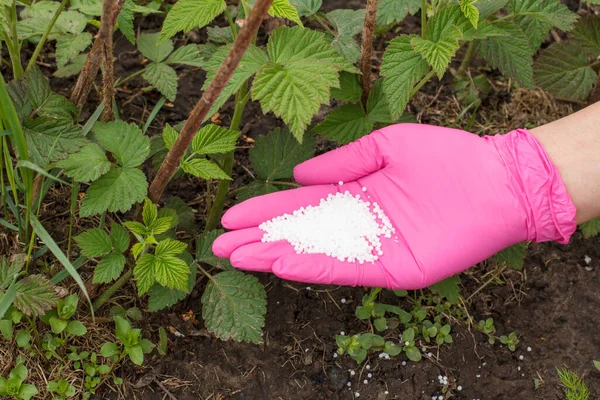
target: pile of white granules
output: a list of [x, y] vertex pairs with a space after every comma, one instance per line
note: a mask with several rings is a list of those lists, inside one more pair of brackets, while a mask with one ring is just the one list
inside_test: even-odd
[[325, 199], [321, 199], [320, 204], [316, 206], [301, 207], [290, 214], [285, 214], [274, 218], [261, 224], [259, 228], [265, 232], [261, 242], [272, 242], [280, 240], [287, 240], [294, 248], [297, 253], [323, 254], [347, 262], [372, 263], [383, 255], [381, 237], [390, 238], [395, 231], [390, 221], [378, 204], [361, 200], [360, 195], [353, 195], [347, 192], [331, 194]]

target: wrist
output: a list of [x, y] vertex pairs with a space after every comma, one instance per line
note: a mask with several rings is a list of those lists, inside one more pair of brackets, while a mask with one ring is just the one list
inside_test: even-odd
[[576, 208], [556, 167], [539, 141], [532, 133], [525, 129], [520, 129], [505, 134], [485, 138], [493, 144], [508, 171], [513, 193], [518, 197], [520, 203], [525, 211], [525, 223], [527, 234], [527, 241], [541, 242], [546, 241], [556, 241], [560, 243], [568, 243], [570, 237], [576, 229], [575, 217], [576, 213]]

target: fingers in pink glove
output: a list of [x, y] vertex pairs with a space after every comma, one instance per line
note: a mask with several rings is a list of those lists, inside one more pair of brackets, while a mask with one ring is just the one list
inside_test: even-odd
[[253, 227], [251, 228], [241, 229], [225, 233], [216, 238], [212, 246], [212, 251], [217, 257], [224, 258], [229, 258], [232, 252], [242, 246], [256, 242], [260, 242], [265, 232], [257, 227]]
[[266, 221], [286, 213], [290, 213], [297, 209], [311, 205], [318, 205], [321, 199], [338, 191], [337, 187], [333, 185], [318, 185], [283, 191], [269, 194], [252, 198], [234, 206], [227, 211], [222, 218], [222, 225], [229, 230], [256, 227]]
[[348, 182], [356, 180], [377, 171], [385, 166], [385, 158], [381, 150], [382, 145], [386, 146], [388, 139], [379, 132], [375, 132], [370, 135], [364, 137], [359, 140], [304, 162], [295, 167], [294, 172], [295, 181], [303, 185], [313, 185], [338, 183], [339, 181]]
[[271, 272], [272, 265], [280, 258], [286, 255], [295, 254], [293, 247], [286, 241], [276, 241], [278, 242], [264, 243], [261, 242], [248, 244], [237, 249], [231, 254], [230, 260], [231, 264], [237, 268], [245, 270], [261, 272]]

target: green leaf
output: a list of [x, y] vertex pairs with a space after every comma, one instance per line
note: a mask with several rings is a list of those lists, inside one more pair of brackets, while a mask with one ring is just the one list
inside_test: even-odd
[[59, 78], [65, 78], [70, 77], [76, 75], [80, 72], [84, 65], [87, 59], [87, 53], [85, 54], [80, 54], [75, 57], [71, 61], [71, 63], [63, 67], [57, 69], [52, 75]]
[[284, 18], [294, 22], [299, 25], [303, 26], [298, 13], [297, 9], [291, 5], [289, 0], [274, 0], [269, 9], [268, 12], [269, 15], [276, 17]]
[[299, 16], [309, 16], [313, 15], [318, 12], [322, 4], [322, 0], [290, 0], [291, 4], [297, 9]]
[[79, 321], [70, 321], [67, 326], [66, 328], [66, 332], [71, 335], [78, 336], [82, 336], [86, 334], [87, 332], [87, 328]]
[[111, 227], [111, 231], [110, 235], [111, 241], [113, 247], [117, 252], [124, 253], [128, 249], [130, 242], [130, 237], [128, 232], [118, 223], [114, 222]]
[[150, 340], [146, 339], [141, 339], [140, 341], [140, 345], [144, 354], [146, 354], [151, 353], [155, 346]]
[[55, 334], [60, 334], [66, 327], [68, 323], [68, 322], [57, 317], [52, 316], [49, 320], [49, 323], [51, 327], [52, 332]]
[[145, 175], [140, 169], [127, 167], [122, 168], [116, 167], [112, 167], [110, 171], [97, 180], [89, 187], [83, 200], [80, 210], [80, 215], [83, 217], [102, 213], [106, 211], [115, 212], [126, 212], [136, 203], [140, 202], [145, 198], [148, 186]]
[[225, 11], [226, 5], [225, 0], [178, 0], [171, 9], [163, 23], [163, 27], [159, 38], [163, 40], [174, 36], [177, 32], [182, 31], [186, 32], [196, 28], [201, 28], [207, 25], [216, 17]]
[[287, 179], [292, 177], [294, 167], [300, 163], [309, 159], [314, 155], [315, 141], [314, 135], [307, 135], [306, 140], [301, 144], [297, 142], [287, 129], [276, 128], [265, 136], [260, 136], [256, 141], [255, 145], [250, 151], [250, 159], [258, 178], [267, 182], [282, 179]]
[[593, 364], [596, 369], [600, 371], [600, 361], [596, 360], [593, 360]]
[[465, 17], [470, 21], [474, 28], [477, 28], [478, 23], [479, 19], [479, 10], [476, 6], [477, 0], [463, 0], [459, 2], [461, 10]]
[[[215, 103], [207, 115], [206, 119], [214, 115], [225, 102], [230, 97], [240, 89], [242, 85], [258, 71], [268, 60], [267, 56], [262, 49], [252, 45], [250, 45], [244, 54], [233, 74]], [[202, 89], [205, 90], [209, 87], [215, 77], [220, 66], [225, 60], [228, 53], [232, 45], [226, 45], [218, 48], [211, 58], [207, 62], [205, 68], [207, 72], [207, 76]]]
[[109, 254], [102, 258], [96, 267], [93, 278], [93, 283], [99, 284], [100, 283], [109, 283], [116, 279], [120, 277], [125, 265], [126, 259], [124, 255], [120, 253], [112, 252], [114, 253]]
[[595, 58], [600, 56], [600, 19], [594, 16], [585, 16], [579, 20], [571, 34], [569, 39], [578, 45], [586, 51], [588, 55]]
[[58, 68], [64, 67], [67, 63], [73, 59], [89, 46], [92, 42], [92, 38], [91, 34], [87, 32], [84, 32], [76, 35], [68, 35], [62, 36], [57, 40], [56, 47], [56, 60]]
[[371, 132], [374, 124], [367, 116], [359, 105], [355, 104], [346, 104], [341, 106], [329, 113], [322, 123], [316, 126], [314, 130], [331, 140], [343, 145], [351, 142]]
[[135, 221], [128, 221], [123, 223], [123, 225], [133, 233], [141, 236], [145, 236], [148, 235], [148, 230], [145, 225], [139, 222]]
[[322, 33], [298, 27], [289, 28], [281, 27], [271, 33], [268, 44], [268, 51], [271, 61], [265, 64], [257, 73], [252, 88], [252, 97], [260, 102], [263, 112], [273, 111], [276, 116], [283, 118], [296, 138], [301, 141], [304, 131], [311, 120], [313, 115], [317, 113], [321, 105], [329, 103], [330, 87], [339, 87], [338, 74], [339, 70], [356, 71], [338, 52], [329, 45]]
[[202, 154], [221, 154], [230, 152], [234, 150], [240, 132], [234, 130], [223, 128], [213, 124], [209, 124], [200, 129], [195, 136], [192, 142], [192, 148], [195, 153]]
[[217, 237], [224, 233], [224, 230], [213, 230], [213, 231], [197, 236], [196, 241], [196, 251], [195, 258], [198, 263], [205, 263], [211, 266], [224, 270], [234, 270], [228, 259], [215, 256], [212, 250], [213, 243]]
[[148, 292], [148, 305], [149, 311], [154, 312], [158, 311], [171, 306], [184, 299], [193, 289], [196, 283], [197, 267], [193, 265], [188, 276], [188, 284], [187, 291], [178, 290], [165, 287], [155, 283]]
[[47, 117], [42, 117], [26, 121], [23, 126], [31, 159], [33, 162], [41, 167], [47, 166], [50, 162], [68, 157], [68, 155], [77, 151], [89, 142], [83, 135], [80, 128], [73, 125], [71, 121], [63, 120]]
[[116, 343], [109, 342], [105, 343], [104, 343], [102, 347], [101, 346], [100, 354], [104, 357], [109, 358], [113, 356], [118, 355], [120, 351]]
[[421, 6], [421, 0], [380, 0], [378, 4], [377, 13], [377, 25], [382, 26], [401, 22], [408, 14], [415, 15]]
[[57, 294], [49, 280], [43, 275], [34, 274], [18, 281], [15, 285], [16, 294], [14, 302], [14, 306], [23, 313], [28, 316], [38, 316], [43, 314], [54, 307], [58, 304], [58, 298]]
[[19, 274], [22, 270], [25, 264], [27, 257], [25, 254], [13, 254], [10, 258], [5, 256], [0, 256], [0, 289], [5, 289], [9, 287], [15, 280], [15, 276]]
[[144, 201], [144, 205], [142, 213], [142, 218], [143, 224], [147, 227], [151, 226], [157, 218], [158, 214], [158, 210], [156, 205], [147, 197]]
[[555, 0], [510, 0], [509, 7], [515, 14], [543, 21], [564, 31], [569, 31], [574, 28], [574, 24], [577, 19], [577, 15], [569, 10], [561, 1]]
[[421, 352], [417, 348], [413, 346], [408, 346], [410, 347], [405, 348], [405, 353], [408, 359], [414, 362], [419, 362], [422, 358]]
[[13, 332], [13, 322], [10, 320], [4, 319], [0, 319], [0, 332], [7, 342], [12, 340]]
[[17, 333], [15, 338], [17, 343], [18, 347], [22, 348], [27, 346], [30, 342], [31, 337], [31, 333], [26, 330], [22, 329], [17, 332]]
[[482, 20], [504, 7], [508, 2], [508, 0], [478, 0], [475, 4], [479, 11], [481, 21]]
[[143, 363], [144, 358], [143, 354], [143, 350], [141, 346], [140, 345], [136, 345], [131, 347], [130, 347], [126, 350], [129, 357], [132, 362], [140, 367]]
[[346, 72], [342, 71], [339, 75], [340, 84], [340, 88], [331, 88], [331, 96], [335, 99], [350, 102], [359, 102], [361, 98], [362, 94], [362, 87], [360, 82], [359, 75]]
[[111, 163], [107, 158], [102, 148], [93, 142], [81, 148], [78, 152], [69, 155], [67, 159], [57, 162], [57, 167], [65, 169], [65, 174], [79, 182], [85, 182], [94, 181], [107, 172], [110, 168]]
[[331, 43], [350, 63], [355, 63], [359, 60], [361, 51], [359, 46], [354, 37], [362, 31], [365, 17], [365, 10], [343, 10], [340, 9], [329, 12], [326, 16], [329, 21], [335, 29], [335, 34]]
[[177, 93], [177, 89], [178, 85], [177, 80], [177, 72], [171, 67], [162, 63], [152, 63], [146, 67], [142, 76], [160, 92], [164, 96], [171, 101], [174, 101]]
[[384, 92], [389, 100], [391, 115], [395, 118], [400, 116], [404, 110], [409, 100], [411, 91], [416, 83], [428, 72], [429, 66], [426, 60], [417, 52], [411, 47], [411, 41], [414, 36], [402, 35], [392, 40], [386, 50], [383, 57], [383, 63], [381, 67], [381, 73], [384, 78]]
[[130, 43], [135, 44], [134, 19], [134, 12], [133, 10], [136, 5], [132, 0], [125, 0], [125, 1], [117, 19], [118, 28], [128, 40]]
[[542, 52], [534, 66], [534, 73], [535, 83], [544, 89], [559, 97], [575, 100], [585, 100], [591, 92], [597, 80], [597, 73], [589, 66], [588, 57], [579, 47], [567, 42], [555, 43]]
[[[18, 39], [26, 39], [34, 37], [41, 37], [45, 32], [58, 8], [60, 3], [51, 1], [41, 1], [24, 8], [20, 13], [21, 19], [17, 24]], [[87, 23], [87, 17], [78, 11], [62, 11], [52, 29], [49, 36], [49, 40], [54, 40], [58, 36], [62, 34], [80, 34], [84, 29]]]
[[220, 44], [224, 44], [233, 43], [234, 38], [230, 27], [228, 26], [226, 27], [207, 27], [208, 40], [215, 43]]
[[171, 256], [164, 256], [160, 257], [156, 257], [156, 261], [154, 264], [155, 281], [163, 286], [184, 291], [187, 291], [188, 283], [188, 277], [190, 270], [186, 262], [177, 257]]
[[184, 252], [187, 247], [186, 243], [175, 240], [170, 239], [167, 239], [160, 241], [155, 250], [155, 255], [158, 257], [176, 256]]
[[580, 225], [584, 238], [588, 238], [596, 236], [600, 231], [600, 218], [596, 218], [596, 219], [591, 220], [584, 223]]
[[533, 84], [532, 53], [527, 38], [519, 26], [509, 22], [499, 21], [492, 24], [496, 28], [500, 29], [506, 33], [506, 36], [492, 36], [478, 42], [477, 51], [482, 57], [488, 61], [493, 68], [498, 68], [502, 74], [514, 79], [522, 85], [528, 88], [533, 88]]
[[278, 187], [263, 180], [255, 180], [241, 189], [237, 196], [238, 203], [244, 201], [250, 198], [263, 195], [276, 192], [280, 190]]
[[[427, 61], [437, 74], [440, 79], [444, 74], [449, 65], [450, 61], [460, 46], [459, 41], [462, 37], [462, 32], [455, 26], [453, 26], [444, 33], [438, 41], [429, 40], [416, 36], [412, 37], [411, 41], [411, 45], [415, 51], [419, 52], [423, 58]], [[428, 35], [436, 28], [433, 17], [428, 26]]]
[[165, 206], [170, 209], [175, 210], [177, 215], [178, 221], [178, 227], [182, 229], [187, 233], [191, 235], [195, 235], [197, 231], [197, 227], [196, 227], [194, 210], [178, 197], [172, 197], [166, 200]]
[[214, 47], [210, 45], [205, 45], [189, 44], [184, 46], [180, 47], [170, 54], [165, 63], [170, 63], [187, 65], [197, 67], [204, 67], [206, 62], [214, 52]]
[[174, 48], [173, 44], [171, 40], [165, 40], [159, 41], [160, 33], [143, 33], [139, 35], [137, 47], [139, 51], [147, 58], [155, 63], [159, 63], [167, 58]]
[[93, 129], [95, 137], [102, 146], [112, 154], [119, 164], [124, 167], [136, 167], [141, 165], [148, 156], [150, 145], [148, 137], [144, 135], [139, 127], [133, 123], [129, 124], [121, 120], [110, 122], [95, 122]]
[[122, 317], [118, 316], [114, 316], [115, 326], [115, 336], [124, 343], [126, 337], [128, 333], [132, 330], [131, 325], [128, 320]]
[[93, 228], [82, 233], [74, 238], [81, 250], [81, 254], [89, 258], [102, 256], [109, 253], [112, 249], [111, 241], [109, 235], [103, 230], [99, 228]]
[[180, 165], [183, 171], [192, 175], [205, 179], [212, 179], [231, 180], [231, 178], [217, 165], [211, 161], [201, 158], [197, 158], [190, 161], [182, 161]]
[[429, 287], [429, 289], [438, 294], [446, 298], [450, 302], [454, 304], [458, 304], [460, 293], [460, 278], [458, 275], [454, 275]]
[[202, 296], [202, 313], [207, 329], [222, 340], [246, 341], [258, 344], [262, 342], [262, 328], [264, 324], [264, 316], [266, 312], [266, 293], [263, 286], [256, 277], [237, 271], [225, 271], [212, 276]]
[[523, 268], [525, 258], [528, 246], [528, 242], [522, 242], [511, 246], [497, 253], [493, 258], [497, 263], [501, 264], [505, 264], [510, 267], [519, 270]]
[[385, 95], [383, 87], [384, 79], [379, 79], [372, 88], [367, 99], [367, 113], [370, 120], [374, 122], [385, 123], [391, 123], [395, 122], [391, 117], [389, 104]]

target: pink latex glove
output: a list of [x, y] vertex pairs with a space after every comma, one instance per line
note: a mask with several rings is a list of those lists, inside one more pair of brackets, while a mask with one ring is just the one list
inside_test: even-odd
[[[576, 228], [575, 218], [576, 210], [556, 169], [535, 137], [526, 130], [517, 130], [504, 135], [480, 137], [464, 131], [419, 124], [398, 124], [381, 129], [350, 144], [302, 163], [294, 169], [295, 180], [306, 187], [274, 193], [250, 199], [231, 208], [222, 218], [222, 225], [231, 231], [220, 236], [213, 244], [214, 255], [229, 258], [235, 267], [246, 270], [272, 272], [284, 279], [323, 284], [359, 285], [397, 289], [415, 289], [425, 287], [471, 267], [510, 245], [525, 241], [557, 241], [565, 244]], [[366, 201], [377, 202], [390, 219], [397, 232], [391, 239], [381, 238], [384, 255], [373, 264], [341, 262], [334, 258], [318, 254], [296, 254], [288, 241], [261, 243], [263, 232], [257, 226], [264, 221], [307, 205], [315, 205], [329, 194], [346, 190], [359, 195]]]

